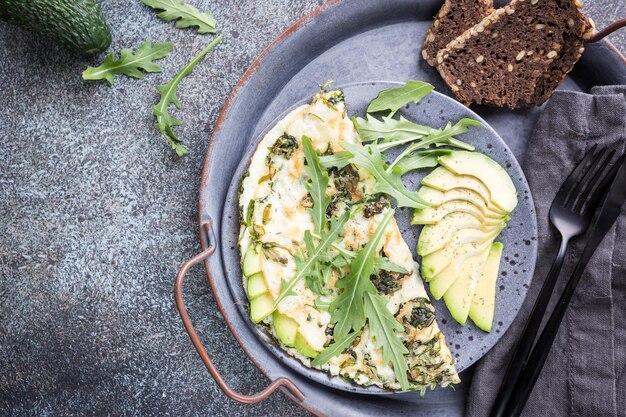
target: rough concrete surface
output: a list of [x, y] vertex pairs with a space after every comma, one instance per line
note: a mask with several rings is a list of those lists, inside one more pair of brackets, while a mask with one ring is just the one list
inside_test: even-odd
[[[148, 74], [144, 81], [118, 76], [114, 85], [82, 82], [81, 71], [88, 65], [97, 65], [102, 58], [77, 57], [50, 42], [0, 23], [0, 133], [3, 145], [0, 151], [0, 415], [146, 415], [289, 416], [309, 415], [279, 393], [260, 405], [244, 406], [225, 398], [203, 366], [183, 329], [173, 303], [172, 280], [183, 261], [198, 252], [197, 207], [199, 176], [210, 134], [227, 95], [255, 56], [292, 22], [322, 2], [307, 0], [193, 0], [196, 6], [213, 11], [225, 40], [179, 86], [184, 126], [178, 129], [191, 153], [183, 160], [176, 157], [153, 127], [152, 105], [159, 99], [154, 87], [165, 82], [213, 37], [165, 23], [139, 1], [105, 0], [102, 7], [114, 34], [111, 50], [137, 46], [145, 39], [174, 41], [176, 49], [162, 61], [163, 74]], [[224, 323], [208, 287], [203, 267], [196, 267], [187, 279], [188, 308], [217, 364], [233, 387], [247, 393], [261, 389], [267, 382], [241, 350]], [[600, 28], [626, 13], [626, 0], [593, 0], [586, 7]], [[626, 48], [626, 31], [611, 37], [623, 52]]]

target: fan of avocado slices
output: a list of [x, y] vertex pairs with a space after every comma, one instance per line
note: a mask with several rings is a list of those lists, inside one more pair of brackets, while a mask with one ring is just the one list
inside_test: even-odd
[[495, 288], [503, 245], [495, 240], [505, 226], [517, 204], [517, 192], [510, 177], [503, 167], [487, 156], [477, 152], [455, 151], [438, 158], [440, 165], [424, 178], [418, 194], [431, 205], [427, 209], [415, 209], [412, 220], [413, 224], [424, 225], [419, 237], [417, 251], [422, 258], [421, 266], [423, 279], [429, 283], [431, 293], [438, 301], [442, 296], [451, 314], [458, 323], [465, 324], [468, 317], [482, 330], [491, 332], [495, 306]]
[[[239, 243], [242, 259], [243, 283], [250, 301], [250, 319], [273, 335], [282, 348], [306, 365], [366, 386], [374, 385], [388, 390], [425, 390], [459, 382], [453, 359], [436, 319], [435, 311], [419, 275], [419, 269], [396, 224], [392, 205], [424, 209], [431, 205], [415, 191], [410, 191], [402, 184], [401, 175], [408, 170], [436, 165], [438, 156], [448, 155], [450, 151], [428, 149], [431, 144], [473, 149], [451, 135], [466, 132], [466, 120], [439, 130], [415, 125], [411, 138], [401, 137], [378, 141], [374, 136], [362, 141], [358, 129], [370, 129], [375, 124], [394, 124], [399, 120], [388, 118], [382, 121], [348, 118], [342, 91], [322, 91], [308, 104], [296, 108], [269, 130], [257, 147], [242, 182], [239, 199], [241, 224]], [[405, 154], [393, 170], [387, 165], [381, 151], [406, 144], [417, 150]], [[412, 123], [401, 118], [404, 127]]]

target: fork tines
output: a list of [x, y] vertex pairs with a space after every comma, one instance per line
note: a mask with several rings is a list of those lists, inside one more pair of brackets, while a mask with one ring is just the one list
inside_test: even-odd
[[595, 144], [587, 153], [583, 159], [577, 166], [567, 179], [559, 191], [555, 200], [559, 200], [564, 207], [568, 207], [572, 212], [580, 214], [587, 214], [587, 211], [595, 206], [604, 191], [610, 180], [615, 174], [615, 168], [620, 164], [615, 164], [611, 165], [611, 161], [616, 152], [605, 147], [599, 148]]

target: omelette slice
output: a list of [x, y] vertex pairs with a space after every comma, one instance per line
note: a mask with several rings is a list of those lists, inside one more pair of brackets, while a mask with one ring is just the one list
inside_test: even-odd
[[[320, 155], [332, 155], [344, 150], [340, 143], [360, 143], [359, 137], [347, 113], [342, 90], [316, 94], [310, 103], [296, 108], [270, 130], [257, 147], [241, 186], [240, 199], [241, 226], [239, 244], [244, 275], [243, 284], [250, 300], [251, 319], [268, 330], [286, 351], [304, 364], [367, 386], [373, 385], [390, 390], [421, 390], [438, 385], [445, 386], [459, 381], [449, 349], [435, 319], [435, 312], [418, 273], [419, 269], [392, 216], [389, 197], [374, 191], [376, 180], [369, 172], [352, 164], [339, 168], [321, 168], [321, 183], [325, 183], [326, 219], [313, 219], [314, 203], [311, 174], [314, 170], [305, 155], [305, 145], [310, 146]], [[384, 343], [372, 336], [380, 333], [381, 322], [365, 304], [364, 311], [354, 310], [362, 317], [365, 324], [340, 340], [335, 340], [334, 300], [346, 289], [337, 283], [352, 273], [350, 261], [374, 236], [376, 260], [371, 275], [362, 278], [372, 300], [378, 299], [388, 319], [385, 323], [395, 344], [396, 370]], [[334, 242], [320, 257], [328, 267], [311, 266], [304, 279], [295, 279], [314, 246], [341, 217], [344, 221]], [[278, 297], [290, 282], [293, 289], [286, 295]], [[319, 231], [319, 221], [324, 222], [325, 231]]]

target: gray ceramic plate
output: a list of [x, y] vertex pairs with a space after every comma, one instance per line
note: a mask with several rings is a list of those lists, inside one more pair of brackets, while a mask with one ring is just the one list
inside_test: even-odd
[[[395, 80], [420, 79], [433, 83], [439, 92], [449, 93], [435, 70], [423, 63], [419, 57], [420, 46], [431, 19], [441, 5], [437, 0], [332, 0], [295, 24], [266, 49], [243, 76], [220, 115], [207, 155], [200, 185], [199, 220], [202, 225], [210, 221], [219, 239], [215, 253], [206, 264], [214, 293], [225, 319], [242, 347], [251, 359], [268, 378], [289, 377], [306, 396], [301, 405], [315, 414], [337, 416], [423, 415], [436, 416], [459, 415], [463, 408], [465, 385], [461, 384], [457, 390], [437, 390], [422, 398], [413, 393], [386, 395], [358, 395], [314, 382], [294, 369], [290, 359], [263, 340], [237, 304], [239, 290], [230, 284], [240, 280], [237, 276], [236, 247], [228, 244], [228, 235], [233, 232], [236, 216], [224, 214], [228, 191], [239, 183], [238, 168], [252, 149], [253, 143], [279, 115], [315, 91], [319, 83], [333, 78], [341, 87], [368, 80]], [[573, 77], [568, 77], [560, 88], [585, 92], [591, 85], [626, 83], [626, 74], [621, 57], [605, 41], [589, 46]], [[497, 109], [477, 108], [477, 112], [502, 137], [518, 160], [522, 159], [527, 141], [540, 109], [509, 111]], [[353, 93], [346, 88], [353, 114], [360, 112], [359, 108], [373, 92]], [[514, 157], [509, 154], [512, 172], [520, 190], [520, 179]], [[481, 355], [499, 334], [495, 332], [484, 337]], [[452, 349], [461, 355], [454, 340], [456, 332], [447, 333]], [[506, 280], [504, 291], [516, 292], [513, 279]], [[460, 364], [467, 366], [477, 358], [458, 357]], [[508, 251], [515, 247], [526, 243], [517, 240], [507, 243]], [[503, 152], [493, 155], [505, 165], [508, 159]], [[519, 266], [516, 279], [533, 265]], [[455, 108], [445, 107], [448, 117], [454, 119]], [[207, 236], [200, 235], [203, 250], [207, 247]], [[470, 334], [466, 334], [458, 341], [468, 345]], [[440, 321], [446, 309], [438, 305]], [[521, 303], [523, 284], [518, 297], [511, 297]], [[509, 261], [518, 262], [513, 251]], [[503, 320], [500, 332], [507, 326]], [[446, 325], [454, 325], [448, 318]], [[383, 86], [372, 86], [377, 91]], [[466, 371], [460, 377], [465, 380]]]
[[[459, 138], [475, 146], [477, 150], [487, 154], [506, 168], [513, 180], [519, 195], [519, 204], [511, 216], [511, 220], [499, 239], [505, 246], [497, 290], [497, 300], [494, 329], [491, 333], [485, 333], [469, 322], [466, 326], [459, 325], [450, 315], [442, 299], [434, 302], [437, 310], [438, 321], [457, 364], [458, 372], [465, 370], [485, 354], [499, 339], [514, 319], [524, 298], [534, 270], [537, 249], [536, 240], [537, 229], [534, 208], [529, 189], [521, 169], [508, 147], [495, 131], [479, 116], [453, 99], [439, 93], [433, 92], [419, 103], [406, 106], [399, 113], [411, 121], [436, 127], [443, 127], [449, 121], [455, 122], [464, 117], [474, 118], [482, 122], [484, 126], [474, 128]], [[238, 194], [239, 188], [236, 178], [241, 178], [248, 168], [250, 157], [265, 134], [274, 124], [273, 120], [249, 146], [234, 176], [224, 207], [222, 230], [220, 244], [222, 248], [236, 248], [239, 230]], [[305, 367], [297, 360], [289, 356], [279, 347], [271, 343], [271, 338], [264, 330], [248, 321], [261, 340], [268, 344], [270, 351], [285, 364], [308, 378], [331, 387], [352, 392], [371, 394], [386, 394], [387, 392], [376, 387], [363, 387], [346, 381], [339, 377], [330, 378], [323, 372]], [[364, 116], [367, 105], [382, 90], [402, 84], [398, 83], [367, 81], [336, 87], [344, 90], [349, 116]], [[223, 254], [227, 282], [236, 306], [243, 317], [247, 317], [247, 299], [242, 284], [242, 274], [239, 265], [239, 254], [237, 250], [227, 250]], [[396, 219], [404, 238], [413, 250], [413, 256], [418, 259], [414, 250], [420, 230], [410, 224], [412, 210], [403, 207], [397, 212]], [[427, 173], [414, 171], [402, 177], [409, 189], [418, 189], [421, 178]], [[293, 108], [307, 102], [319, 90], [313, 89], [305, 97], [277, 118], [280, 119]], [[396, 155], [399, 150], [386, 153], [391, 157]], [[323, 84], [325, 80], [318, 80], [317, 84]]]

